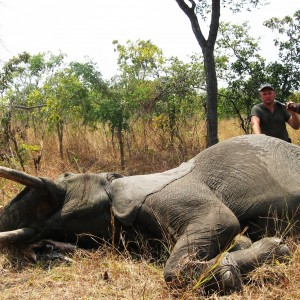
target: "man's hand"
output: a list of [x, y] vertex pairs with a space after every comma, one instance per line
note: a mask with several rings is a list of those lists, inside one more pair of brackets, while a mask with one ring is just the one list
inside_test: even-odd
[[288, 101], [286, 104], [286, 109], [299, 113], [300, 113], [300, 104], [292, 102], [293, 101]]

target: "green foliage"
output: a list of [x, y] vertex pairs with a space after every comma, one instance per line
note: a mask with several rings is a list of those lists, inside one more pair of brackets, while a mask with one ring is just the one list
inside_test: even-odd
[[118, 130], [119, 131], [129, 131], [130, 117], [131, 117], [130, 110], [131, 103], [120, 97], [120, 95], [116, 94], [110, 98], [104, 99], [101, 102], [98, 109], [99, 117], [99, 122], [107, 123], [110, 127], [112, 131]]
[[16, 84], [17, 80], [14, 79], [19, 77], [19, 75], [23, 73], [25, 69], [25, 65], [28, 64], [30, 58], [30, 54], [26, 52], [24, 52], [18, 55], [19, 56], [14, 57], [4, 64], [0, 73], [0, 90], [2, 95], [10, 88], [17, 85]]
[[40, 150], [40, 147], [37, 145], [32, 145], [22, 142], [20, 143], [19, 144], [19, 153], [22, 157], [24, 162], [28, 161], [28, 158], [29, 160], [31, 154]]
[[222, 79], [227, 85], [226, 89], [220, 90], [219, 112], [219, 116], [224, 118], [236, 115], [240, 118], [242, 127], [245, 132], [249, 132], [250, 128], [249, 123], [249, 115], [252, 105], [259, 101], [257, 92], [259, 85], [263, 82], [269, 82], [273, 84], [277, 92], [277, 99], [283, 101], [291, 95], [291, 90], [299, 90], [300, 76], [300, 72], [299, 56], [300, 52], [299, 41], [299, 17], [300, 11], [297, 11], [293, 17], [286, 17], [281, 20], [273, 18], [264, 23], [267, 27], [278, 32], [280, 37], [275, 40], [275, 44], [279, 49], [279, 60], [266, 64], [265, 59], [259, 55], [259, 39], [255, 40], [248, 34], [249, 28], [247, 22], [239, 26], [228, 23], [220, 25], [220, 37], [217, 42], [217, 52], [224, 62], [227, 62], [227, 67], [221, 69], [219, 73]]
[[78, 78], [67, 69], [62, 72], [58, 72], [48, 81], [47, 81], [44, 87], [45, 94], [47, 95], [46, 106], [41, 110], [47, 111], [49, 119], [49, 124], [50, 128], [54, 126], [59, 122], [64, 121], [64, 123], [67, 118], [70, 123], [70, 118], [71, 116], [73, 121], [78, 120], [81, 116], [80, 112], [81, 108], [81, 101], [84, 101], [88, 94], [87, 90], [78, 79]]
[[38, 76], [41, 71], [45, 70], [46, 66], [45, 65], [45, 55], [41, 53], [40, 53], [36, 55], [31, 57], [30, 60], [29, 70], [33, 75]]
[[300, 103], [300, 93], [298, 92], [299, 93], [294, 93], [290, 96], [290, 100], [296, 103]]
[[234, 117], [238, 116], [242, 127], [245, 133], [249, 133], [250, 129], [249, 116], [251, 108], [257, 100], [258, 93], [257, 91], [259, 86], [264, 80], [265, 60], [259, 54], [259, 50], [258, 41], [248, 35], [249, 27], [247, 23], [240, 25], [233, 25], [229, 23], [222, 23], [220, 26], [220, 37], [217, 42], [217, 51], [223, 59], [222, 61], [227, 63], [227, 67], [220, 73], [223, 79], [227, 84], [226, 89], [219, 90], [219, 104], [218, 109], [220, 118]]
[[28, 127], [33, 127], [36, 137], [42, 139], [47, 131], [56, 131], [59, 136], [62, 158], [63, 156], [62, 145], [64, 124], [77, 124], [81, 122], [90, 123], [92, 118], [91, 110], [92, 104], [96, 98], [101, 97], [103, 93], [107, 93], [107, 84], [101, 79], [101, 74], [96, 68], [93, 62], [80, 63], [76, 62], [65, 64], [65, 54], [40, 53], [36, 55], [22, 54], [8, 61], [4, 66], [4, 71], [1, 75], [3, 86], [1, 102], [5, 111], [3, 121], [4, 131], [8, 132], [7, 139], [12, 141], [21, 160], [23, 148], [14, 132], [13, 127], [19, 126], [19, 122]]
[[[164, 76], [161, 76], [157, 87], [159, 91], [159, 97], [155, 107], [155, 113], [159, 118], [156, 117], [156, 123], [162, 121], [161, 128], [168, 128], [169, 133], [172, 141], [174, 136], [180, 138], [179, 128], [179, 124], [184, 124], [185, 121], [197, 112], [200, 112], [203, 105], [199, 96], [200, 90], [205, 86], [204, 69], [202, 60], [197, 56], [191, 56], [191, 62], [185, 63], [174, 57], [167, 60], [168, 64], [164, 69]], [[166, 121], [168, 125], [166, 127]]]
[[[223, 8], [227, 8], [229, 9], [234, 13], [241, 12], [243, 8], [249, 11], [251, 10], [251, 7], [258, 7], [267, 4], [267, 1], [265, 0], [220, 0], [221, 4]], [[212, 9], [213, 1], [207, 0], [199, 0], [197, 1], [189, 1], [193, 3], [196, 2], [196, 12], [201, 15], [201, 16], [205, 21], [209, 13], [211, 13]]]
[[116, 39], [113, 43], [115, 46], [114, 52], [118, 52], [118, 63], [121, 77], [126, 78], [142, 79], [143, 80], [155, 78], [157, 77], [160, 71], [161, 66], [164, 61], [162, 50], [160, 49], [149, 40], [148, 41], [138, 40], [135, 42], [128, 40], [125, 45], [120, 45]]
[[113, 79], [111, 88], [114, 95], [119, 94], [118, 98], [130, 104], [128, 113], [132, 116], [137, 113], [143, 114], [149, 107], [149, 103], [154, 96], [155, 98], [157, 79], [161, 71], [164, 60], [162, 51], [150, 41], [145, 41], [139, 40], [135, 42], [127, 41], [126, 45], [122, 45], [115, 41], [113, 43], [118, 54], [119, 75]]
[[268, 73], [271, 81], [277, 89], [277, 94], [280, 99], [287, 99], [293, 90], [299, 91], [300, 75], [300, 42], [299, 38], [300, 18], [300, 9], [294, 13], [294, 16], [287, 16], [281, 19], [277, 18], [272, 18], [264, 23], [265, 26], [278, 33], [278, 37], [274, 41], [276, 47], [277, 45], [279, 52], [279, 60], [270, 64], [267, 68]]

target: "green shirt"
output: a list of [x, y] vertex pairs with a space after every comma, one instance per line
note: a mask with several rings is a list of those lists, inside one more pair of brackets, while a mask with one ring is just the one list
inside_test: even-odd
[[252, 107], [251, 116], [256, 116], [260, 119], [260, 123], [261, 133], [281, 139], [286, 141], [290, 141], [286, 127], [286, 122], [291, 118], [291, 114], [285, 110], [284, 106], [279, 102], [275, 100], [275, 107], [273, 113], [263, 105], [263, 103], [258, 104]]

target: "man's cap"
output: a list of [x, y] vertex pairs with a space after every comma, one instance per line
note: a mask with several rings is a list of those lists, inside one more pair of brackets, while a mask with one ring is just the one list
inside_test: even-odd
[[265, 83], [261, 85], [259, 89], [259, 93], [260, 92], [264, 89], [270, 89], [274, 90], [274, 87], [269, 83]]

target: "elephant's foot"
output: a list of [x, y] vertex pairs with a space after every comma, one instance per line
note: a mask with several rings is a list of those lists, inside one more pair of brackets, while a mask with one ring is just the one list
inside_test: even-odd
[[178, 289], [182, 288], [192, 283], [195, 288], [202, 287], [206, 293], [214, 292], [218, 291], [223, 294], [241, 290], [242, 284], [240, 271], [237, 264], [233, 258], [231, 253], [223, 253], [221, 259], [219, 260], [215, 258], [209, 261], [201, 261], [193, 259], [189, 260], [181, 261], [181, 265], [179, 269], [172, 268], [167, 264], [164, 271], [165, 282], [171, 287]]
[[224, 291], [231, 290], [240, 291], [242, 286], [241, 275], [237, 264], [233, 258], [230, 253], [227, 253], [221, 261], [221, 262], [218, 268], [218, 272], [221, 279], [222, 287], [223, 292]]
[[252, 244], [247, 239], [243, 239], [244, 244], [240, 243], [240, 248], [243, 249], [232, 252], [223, 253], [221, 259], [215, 258], [209, 261], [202, 261], [195, 259], [195, 255], [192, 257], [188, 256], [183, 260], [181, 260], [180, 265], [177, 260], [173, 266], [170, 262], [167, 262], [164, 272], [164, 276], [167, 283], [173, 287], [180, 288], [198, 280], [195, 287], [202, 286], [207, 293], [218, 291], [223, 294], [227, 294], [236, 291], [240, 291], [242, 288], [242, 276], [244, 275], [265, 263], [268, 263], [275, 259], [286, 257], [290, 253], [289, 248], [278, 239], [279, 238], [264, 238]]
[[240, 291], [242, 287], [241, 275], [237, 264], [230, 253], [225, 253], [219, 265], [216, 269], [212, 271], [213, 273], [213, 278], [206, 284], [205, 289], [208, 292], [217, 290], [224, 294], [230, 293], [236, 291]]
[[230, 253], [236, 262], [242, 274], [245, 274], [251, 271], [265, 263], [271, 263], [275, 259], [283, 259], [290, 255], [290, 251], [287, 245], [283, 244], [279, 238], [273, 237], [267, 237], [269, 238], [264, 238], [254, 243], [250, 248]]

